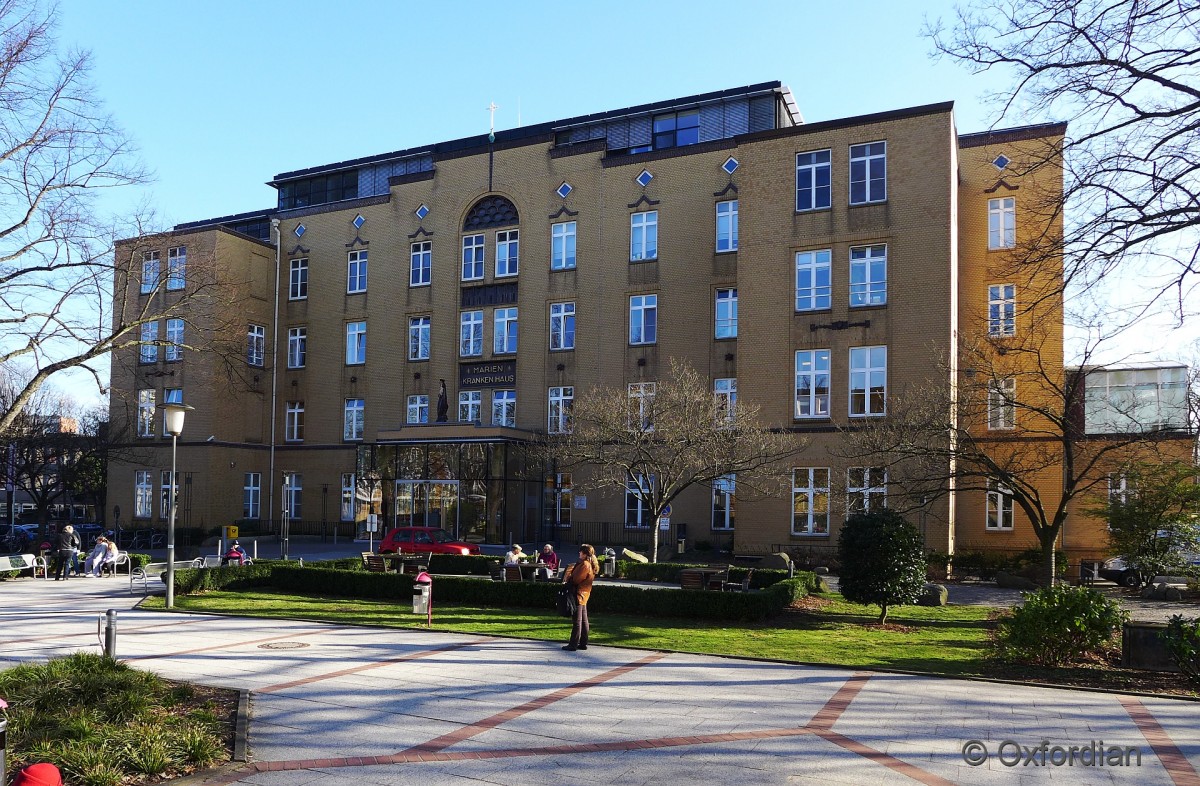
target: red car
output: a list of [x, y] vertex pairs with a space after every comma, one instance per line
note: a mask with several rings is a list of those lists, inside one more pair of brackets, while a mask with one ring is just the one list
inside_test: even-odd
[[442, 529], [431, 527], [401, 527], [389, 531], [379, 545], [379, 553], [418, 553], [459, 554], [464, 555], [479, 554], [479, 545], [457, 541]]

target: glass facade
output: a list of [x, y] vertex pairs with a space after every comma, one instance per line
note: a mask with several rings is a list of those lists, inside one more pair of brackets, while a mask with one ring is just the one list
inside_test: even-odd
[[543, 526], [543, 491], [544, 477], [533, 449], [520, 443], [499, 441], [363, 445], [358, 449], [354, 519], [364, 538], [367, 514], [379, 514], [381, 534], [396, 526], [438, 526], [457, 537], [472, 542], [505, 543], [540, 540]]

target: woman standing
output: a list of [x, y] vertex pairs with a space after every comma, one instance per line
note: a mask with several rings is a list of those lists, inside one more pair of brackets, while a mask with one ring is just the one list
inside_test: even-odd
[[598, 564], [593, 546], [582, 544], [579, 549], [579, 559], [568, 569], [563, 582], [575, 590], [576, 609], [573, 620], [570, 642], [561, 648], [566, 651], [587, 650], [590, 627], [587, 610], [587, 606], [593, 582], [598, 572]]

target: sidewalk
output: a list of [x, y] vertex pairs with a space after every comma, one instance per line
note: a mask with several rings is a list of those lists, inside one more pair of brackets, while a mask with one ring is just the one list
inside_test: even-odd
[[[252, 690], [251, 763], [207, 782], [280, 786], [372, 784], [557, 784], [580, 781], [663, 786], [699, 779], [712, 784], [988, 784], [1052, 782], [1068, 784], [1135, 783], [1153, 786], [1200, 784], [1200, 703], [770, 663], [602, 647], [567, 654], [551, 643], [465, 635], [135, 610], [126, 580], [52, 581], [22, 580], [0, 583], [0, 667], [83, 649], [97, 652], [96, 617], [107, 608], [120, 608], [118, 651], [127, 662], [172, 678]], [[1044, 740], [1051, 746], [1128, 746], [1141, 755], [1130, 767], [1006, 765], [995, 757], [1004, 741], [1036, 750]], [[979, 740], [991, 755], [981, 766], [968, 766], [961, 751], [970, 740]]]

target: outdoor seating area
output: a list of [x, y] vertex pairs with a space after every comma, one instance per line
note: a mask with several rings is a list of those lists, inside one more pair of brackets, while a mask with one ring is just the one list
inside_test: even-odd
[[546, 581], [555, 582], [560, 580], [562, 575], [562, 569], [552, 569], [544, 563], [523, 562], [518, 565], [502, 565], [498, 560], [491, 565], [490, 575], [493, 581], [505, 582], [540, 581]]
[[374, 554], [370, 552], [362, 552], [363, 568], [369, 572], [378, 573], [395, 573], [415, 575], [428, 570], [428, 564], [421, 561], [420, 557], [407, 556], [399, 554]]
[[754, 569], [750, 569], [741, 581], [733, 582], [729, 581], [729, 567], [724, 565], [710, 565], [703, 567], [685, 568], [679, 572], [680, 588], [687, 590], [749, 592]]

